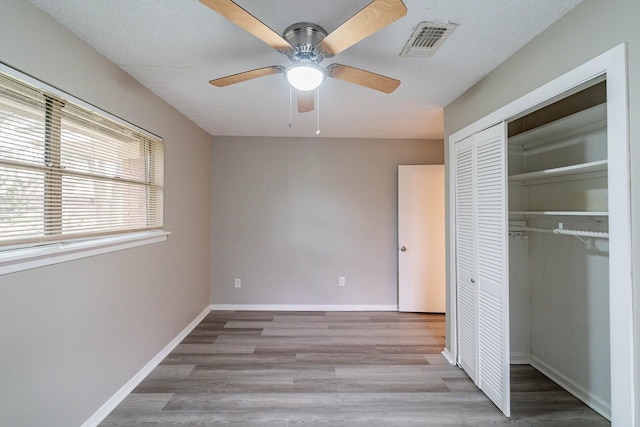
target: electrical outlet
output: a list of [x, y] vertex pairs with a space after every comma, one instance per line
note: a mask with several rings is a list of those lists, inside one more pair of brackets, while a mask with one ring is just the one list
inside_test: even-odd
[[236, 278], [234, 281], [234, 287], [237, 288], [241, 288], [241, 280], [240, 278]]
[[339, 277], [339, 286], [344, 287], [346, 283], [346, 281], [345, 277]]

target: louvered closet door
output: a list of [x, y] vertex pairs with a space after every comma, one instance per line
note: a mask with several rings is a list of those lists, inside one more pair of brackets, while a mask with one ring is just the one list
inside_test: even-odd
[[476, 259], [475, 224], [475, 159], [473, 147], [473, 136], [455, 144], [455, 193], [456, 251], [457, 303], [458, 353], [457, 362], [477, 385], [478, 379], [478, 361], [477, 288], [475, 284]]
[[507, 253], [508, 219], [506, 189], [506, 125], [503, 123], [476, 134], [455, 144], [455, 227], [458, 347], [457, 362], [506, 416], [510, 416], [509, 338], [508, 281], [508, 260]]
[[476, 165], [476, 221], [478, 308], [478, 386], [508, 417], [510, 413], [510, 372], [509, 327], [508, 256], [507, 252], [508, 222], [506, 187], [506, 125], [502, 123], [475, 135]]

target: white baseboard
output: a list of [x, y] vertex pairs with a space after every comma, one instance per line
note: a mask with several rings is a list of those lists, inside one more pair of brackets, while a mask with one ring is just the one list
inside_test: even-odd
[[611, 420], [611, 405], [595, 395], [544, 362], [532, 355], [529, 356], [531, 366], [538, 370], [567, 391], [590, 407], [608, 420]]
[[441, 353], [444, 358], [452, 365], [454, 365], [456, 364], [450, 352], [446, 347]]
[[328, 305], [306, 304], [213, 304], [210, 306], [211, 310], [230, 311], [398, 311], [398, 305]]
[[137, 373], [96, 411], [93, 415], [82, 424], [82, 427], [92, 427], [96, 426], [106, 418], [142, 381], [154, 368], [158, 366], [163, 359], [202, 321], [211, 310], [210, 307], [206, 307], [197, 317], [153, 358]]
[[529, 353], [522, 353], [512, 352], [510, 355], [510, 364], [518, 365], [527, 364], [531, 364], [530, 355]]

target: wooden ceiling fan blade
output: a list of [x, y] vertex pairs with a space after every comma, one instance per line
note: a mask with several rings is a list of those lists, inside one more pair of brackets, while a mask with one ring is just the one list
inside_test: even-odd
[[320, 44], [321, 48], [330, 56], [334, 56], [402, 17], [407, 14], [407, 9], [402, 0], [374, 0], [322, 40]]
[[303, 91], [297, 90], [297, 96], [298, 112], [301, 113], [310, 112], [314, 110], [315, 106], [315, 90]]
[[292, 49], [292, 46], [283, 38], [251, 14], [231, 0], [200, 0], [201, 3], [207, 6], [227, 19], [245, 30], [275, 49], [283, 53]]
[[242, 82], [253, 79], [270, 75], [282, 73], [286, 67], [280, 66], [270, 66], [239, 73], [216, 79], [209, 81], [209, 83], [217, 87], [222, 87]]
[[364, 70], [340, 64], [331, 64], [326, 69], [327, 76], [376, 90], [386, 93], [392, 93], [401, 83], [399, 80]]

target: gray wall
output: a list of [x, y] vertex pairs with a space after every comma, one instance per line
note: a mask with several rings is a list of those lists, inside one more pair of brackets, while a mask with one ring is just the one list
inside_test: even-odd
[[[219, 304], [397, 305], [397, 164], [443, 164], [443, 141], [409, 140], [321, 139], [316, 138], [298, 139], [216, 137], [214, 142], [212, 181], [212, 244], [211, 303]], [[338, 276], [346, 276], [346, 287], [338, 287]], [[234, 289], [234, 278], [242, 278], [242, 288]]]
[[2, 276], [0, 282], [0, 426], [75, 426], [81, 424], [196, 317], [209, 303], [210, 162], [212, 138], [43, 13], [24, 0], [3, 0], [0, 13], [0, 59], [30, 74], [164, 137], [166, 144], [165, 228], [173, 233], [166, 242]]
[[[637, 161], [640, 157], [640, 64], [640, 26], [636, 23], [640, 13], [640, 3], [636, 0], [612, 0], [604, 2], [599, 0], [584, 0], [581, 4], [524, 47], [445, 109], [445, 141], [449, 135], [549, 81], [585, 62], [622, 42], [628, 42], [629, 75], [629, 90], [632, 192], [632, 218], [634, 265], [634, 271], [640, 271], [640, 205], [640, 197], [635, 197], [640, 187], [640, 168]], [[640, 338], [640, 277], [636, 273], [633, 278], [635, 314], [636, 367], [640, 365], [640, 353], [637, 349]], [[640, 378], [636, 376], [636, 390], [640, 390]], [[640, 407], [640, 394], [636, 394], [636, 407]]]

